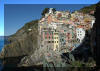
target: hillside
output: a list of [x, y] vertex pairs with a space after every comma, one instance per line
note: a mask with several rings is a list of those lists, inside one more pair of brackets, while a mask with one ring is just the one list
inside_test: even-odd
[[99, 3], [91, 5], [92, 6], [88, 6], [81, 9], [78, 11], [85, 13], [90, 13], [91, 11], [95, 11], [96, 10], [96, 6], [99, 6], [100, 8], [100, 1]]
[[[32, 21], [28, 23], [27, 23], [13, 35], [12, 35], [8, 38], [8, 42], [9, 40], [10, 44], [5, 45], [0, 56], [0, 58], [7, 57], [14, 57], [18, 56], [27, 55], [33, 52], [34, 52], [34, 51], [37, 47], [37, 41], [38, 29], [37, 31], [38, 27], [38, 20], [34, 20], [36, 21]], [[29, 30], [30, 29], [32, 30]]]

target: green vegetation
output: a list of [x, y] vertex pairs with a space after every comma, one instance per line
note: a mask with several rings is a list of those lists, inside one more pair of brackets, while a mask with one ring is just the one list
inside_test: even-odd
[[22, 29], [26, 30], [24, 31], [28, 33], [29, 32], [28, 29], [31, 29], [35, 31], [33, 32], [37, 31], [38, 27], [38, 20], [34, 20], [34, 21], [29, 22], [24, 25], [19, 31], [18, 29], [18, 32]]
[[99, 6], [100, 8], [100, 3], [98, 3], [87, 7], [85, 7], [79, 10], [81, 12], [86, 13], [90, 13], [90, 11], [95, 11], [97, 6]]
[[92, 5], [92, 6], [82, 8], [80, 11], [81, 12], [86, 13], [90, 13], [90, 11], [95, 11], [96, 7], [96, 5]]
[[42, 17], [43, 16], [47, 13], [49, 12], [49, 8], [45, 8], [42, 12], [41, 15], [42, 13]]
[[35, 21], [32, 21], [28, 23], [25, 24], [23, 28], [25, 29], [25, 30], [30, 28], [33, 27], [37, 29], [39, 28], [37, 28], [38, 26], [38, 20], [33, 20]]

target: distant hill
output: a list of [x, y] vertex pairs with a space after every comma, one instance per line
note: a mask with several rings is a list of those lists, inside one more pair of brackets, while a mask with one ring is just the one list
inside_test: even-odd
[[91, 5], [92, 6], [88, 6], [81, 9], [78, 11], [85, 13], [90, 13], [91, 11], [95, 11], [96, 10], [96, 6], [99, 6], [100, 8], [100, 1], [99, 3]]

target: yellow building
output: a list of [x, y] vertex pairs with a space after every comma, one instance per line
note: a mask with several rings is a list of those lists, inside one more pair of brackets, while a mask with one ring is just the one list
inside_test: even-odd
[[53, 34], [54, 38], [54, 49], [52, 50], [56, 51], [59, 51], [59, 36], [58, 32], [54, 32], [54, 36]]

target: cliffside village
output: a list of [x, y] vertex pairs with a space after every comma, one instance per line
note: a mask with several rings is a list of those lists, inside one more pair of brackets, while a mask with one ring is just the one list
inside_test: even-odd
[[84, 14], [80, 12], [76, 11], [72, 13], [71, 13], [68, 11], [53, 11], [53, 8], [50, 8], [48, 13], [46, 13], [44, 17], [42, 17], [38, 24], [39, 38], [39, 47], [43, 48], [47, 48], [55, 51], [65, 52], [69, 52], [73, 50], [77, 47], [82, 43], [86, 33], [86, 30], [90, 30], [93, 26], [94, 21], [95, 23], [95, 19], [92, 15], [86, 14]]

